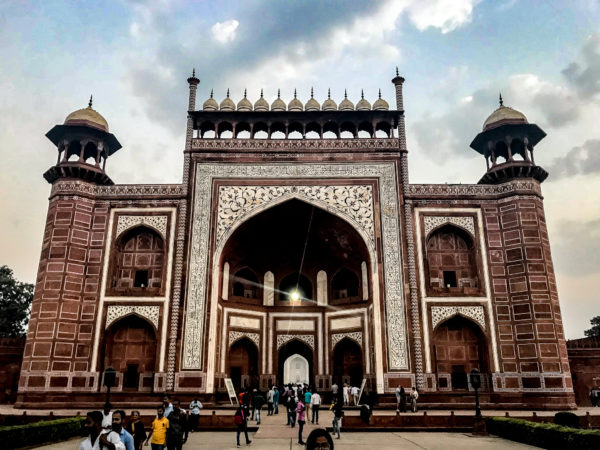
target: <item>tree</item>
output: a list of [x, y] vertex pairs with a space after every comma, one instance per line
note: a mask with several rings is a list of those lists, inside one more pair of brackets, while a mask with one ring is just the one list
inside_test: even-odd
[[19, 281], [14, 278], [13, 271], [5, 265], [0, 267], [0, 337], [24, 337], [29, 320], [30, 309], [33, 299], [34, 285], [30, 283], [24, 283]]
[[600, 316], [594, 316], [590, 321], [590, 322], [592, 326], [590, 329], [584, 331], [584, 333], [586, 337], [600, 337]]

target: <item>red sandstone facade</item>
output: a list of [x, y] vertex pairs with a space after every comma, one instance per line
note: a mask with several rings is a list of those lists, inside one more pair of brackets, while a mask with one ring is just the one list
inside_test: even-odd
[[321, 106], [312, 98], [304, 105], [295, 98], [287, 106], [278, 98], [270, 107], [262, 97], [253, 105], [244, 97], [236, 106], [228, 97], [219, 105], [210, 97], [199, 111], [195, 106], [198, 78], [191, 76], [183, 183], [175, 185], [113, 185], [102, 163], [121, 147], [103, 118], [90, 107], [75, 112], [47, 134], [59, 149], [58, 162], [44, 174], [52, 189], [19, 388], [19, 405], [87, 404], [103, 401], [102, 373], [109, 365], [117, 370], [116, 402], [153, 401], [160, 392], [211, 397], [224, 391], [224, 378], [231, 377], [237, 386], [305, 381], [325, 391], [334, 380], [358, 383], [364, 378], [381, 394], [391, 394], [398, 385], [419, 387], [424, 402], [434, 407], [473, 401], [467, 373], [476, 368], [484, 374], [483, 403], [514, 407], [575, 406], [540, 186], [547, 173], [533, 161], [533, 148], [545, 134], [517, 111], [501, 106], [490, 117], [471, 146], [485, 156], [489, 168], [477, 185], [418, 185], [409, 183], [401, 77], [395, 77], [396, 110], [380, 99], [371, 106], [364, 98], [355, 106], [346, 99], [338, 106], [329, 98]]

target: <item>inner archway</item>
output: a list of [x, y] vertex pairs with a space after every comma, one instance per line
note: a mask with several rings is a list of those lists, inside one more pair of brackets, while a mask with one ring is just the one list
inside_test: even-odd
[[228, 355], [228, 365], [230, 377], [234, 386], [238, 391], [258, 385], [258, 350], [255, 344], [249, 338], [241, 338], [230, 347]]
[[445, 388], [452, 387], [453, 390], [468, 390], [468, 374], [473, 369], [477, 369], [483, 374], [489, 373], [486, 339], [478, 326], [471, 321], [461, 316], [454, 316], [438, 326], [434, 333], [433, 346], [436, 371], [438, 375], [438, 383], [440, 387]]
[[333, 353], [333, 365], [332, 372], [334, 377], [333, 380], [341, 384], [348, 383], [353, 386], [360, 386], [363, 378], [363, 357], [361, 347], [354, 341], [348, 338], [344, 338], [335, 345]]
[[283, 379], [284, 384], [292, 383], [293, 384], [309, 384], [310, 377], [309, 374], [309, 363], [306, 358], [299, 354], [290, 355], [284, 362]]
[[105, 335], [105, 346], [103, 362], [105, 368], [112, 367], [118, 372], [123, 373], [123, 388], [128, 389], [138, 389], [140, 374], [149, 372], [154, 373], [156, 368], [156, 360], [157, 346], [155, 330], [149, 322], [135, 315], [130, 315], [114, 323], [107, 331]]
[[[297, 339], [292, 339], [280, 348], [278, 354], [278, 381], [281, 386], [286, 383], [286, 378], [290, 379], [298, 377], [306, 377], [306, 383], [312, 386], [314, 374], [313, 350], [305, 343]], [[293, 380], [287, 382], [294, 382]]]

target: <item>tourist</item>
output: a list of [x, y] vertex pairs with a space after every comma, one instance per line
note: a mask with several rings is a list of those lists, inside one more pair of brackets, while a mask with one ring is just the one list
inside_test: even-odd
[[368, 425], [370, 425], [370, 419], [372, 412], [371, 406], [366, 403], [361, 404], [360, 412], [360, 416], [363, 421]]
[[312, 394], [309, 388], [308, 387], [305, 391], [304, 396], [304, 402], [306, 409], [306, 414], [307, 416], [310, 415], [310, 410], [311, 404]]
[[306, 450], [334, 450], [334, 444], [332, 439], [328, 432], [324, 429], [320, 428], [316, 428], [309, 433], [306, 443]]
[[343, 415], [344, 398], [339, 394], [333, 405], [333, 411], [334, 415], [333, 422], [333, 433], [336, 434], [338, 439], [340, 438], [340, 434], [341, 422]]
[[269, 416], [273, 415], [274, 395], [274, 391], [272, 386], [267, 392], [267, 400], [268, 416]]
[[336, 382], [334, 382], [331, 387], [332, 398], [334, 399], [337, 397], [338, 391], [338, 386]]
[[278, 414], [278, 409], [280, 396], [280, 392], [276, 385], [273, 387], [274, 393], [273, 399], [274, 405], [274, 414]]
[[348, 406], [349, 404], [349, 387], [347, 383], [344, 383], [343, 388], [343, 401], [345, 406]]
[[108, 430], [103, 429], [102, 423], [104, 416], [101, 411], [92, 411], [87, 413], [86, 420], [84, 427], [88, 436], [80, 445], [79, 450], [98, 450], [102, 449], [117, 450], [126, 450], [118, 434], [110, 429]]
[[296, 409], [297, 414], [298, 428], [298, 444], [305, 445], [305, 443], [302, 438], [303, 429], [306, 419], [306, 409], [305, 404], [302, 397], [300, 394]]
[[170, 401], [170, 396], [167, 394], [166, 393], [163, 397], [163, 401], [164, 417], [168, 417], [168, 416], [171, 412], [173, 409], [173, 407]]
[[315, 391], [312, 395], [311, 398], [311, 406], [312, 414], [311, 423], [315, 423], [318, 424], [319, 418], [319, 410], [321, 403], [321, 398], [318, 392]]
[[264, 398], [261, 392], [256, 389], [254, 389], [254, 394], [252, 398], [253, 415], [253, 419], [256, 412], [256, 422], [258, 426], [261, 422], [261, 409], [264, 403]]
[[399, 411], [402, 412], [406, 412], [406, 406], [407, 402], [406, 393], [404, 387], [402, 387], [404, 386], [400, 387], [400, 392], [399, 397], [400, 395], [399, 406]]
[[289, 391], [288, 394], [287, 401], [288, 423], [292, 428], [295, 427], [296, 419], [296, 404], [297, 398], [294, 396], [293, 391]]
[[165, 408], [162, 405], [157, 408], [157, 417], [153, 421], [151, 427], [151, 431], [146, 440], [144, 445], [147, 445], [150, 440], [152, 450], [164, 450], [166, 442], [167, 431], [169, 427], [169, 420], [164, 416], [164, 412]]
[[168, 450], [181, 450], [184, 443], [186, 443], [188, 436], [188, 419], [185, 411], [180, 408], [180, 401], [177, 399], [173, 399], [173, 409], [167, 417], [169, 424], [167, 432], [167, 446]]
[[112, 414], [111, 410], [112, 406], [108, 401], [104, 405], [103, 412], [102, 427], [105, 431], [111, 429], [112, 425]]
[[141, 420], [139, 411], [132, 411], [131, 418], [126, 427], [127, 431], [133, 436], [134, 442], [134, 446], [135, 450], [141, 450], [144, 442], [147, 436], [144, 425]]
[[247, 426], [247, 408], [245, 408], [243, 403], [243, 405], [237, 407], [234, 417], [234, 422], [237, 428], [236, 435], [236, 440], [238, 449], [240, 446], [240, 435], [243, 431], [245, 436], [247, 446], [252, 442], [248, 437]]
[[401, 398], [400, 397], [401, 390], [401, 386], [399, 383], [395, 390], [396, 406], [396, 412], [399, 412], [400, 406], [400, 402]]
[[417, 389], [413, 385], [412, 390], [410, 394], [411, 405], [411, 409], [414, 414], [415, 413], [417, 412], [417, 400], [419, 396]]
[[354, 406], [357, 406], [359, 402], [359, 389], [357, 386], [353, 386], [351, 389], [351, 393], [353, 400]]
[[132, 436], [123, 426], [125, 420], [126, 414], [124, 410], [118, 410], [113, 412], [112, 419], [112, 431], [118, 433], [121, 441], [125, 446], [125, 450], [134, 450], [134, 441]]
[[194, 397], [194, 400], [189, 404], [190, 414], [190, 430], [193, 432], [197, 431], [199, 421], [200, 411], [203, 407], [202, 403], [199, 401], [198, 397]]

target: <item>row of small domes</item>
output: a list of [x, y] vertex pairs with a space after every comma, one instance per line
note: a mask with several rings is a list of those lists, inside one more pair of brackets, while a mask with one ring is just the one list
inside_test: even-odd
[[244, 92], [244, 97], [238, 102], [237, 107], [234, 102], [230, 99], [228, 88], [226, 98], [219, 104], [214, 100], [212, 91], [209, 99], [204, 102], [203, 107], [203, 111], [214, 111], [218, 110], [223, 111], [270, 111], [317, 111], [321, 110], [326, 111], [335, 111], [333, 110], [347, 111], [386, 110], [390, 109], [388, 103], [381, 98], [381, 91], [379, 91], [379, 97], [372, 106], [368, 101], [364, 99], [364, 94], [361, 90], [361, 100], [355, 105], [348, 98], [345, 90], [344, 100], [338, 106], [335, 101], [331, 99], [329, 89], [327, 98], [321, 106], [318, 101], [314, 99], [312, 88], [311, 91], [311, 96], [305, 105], [297, 99], [296, 90], [294, 90], [294, 97], [287, 106], [283, 100], [281, 100], [279, 89], [277, 97], [270, 106], [264, 98], [262, 88], [260, 98], [253, 104], [246, 98], [246, 89]]

